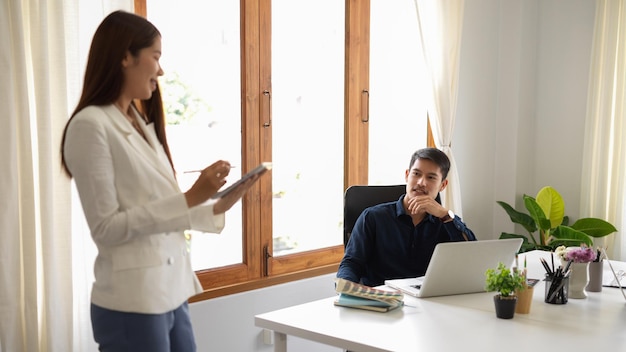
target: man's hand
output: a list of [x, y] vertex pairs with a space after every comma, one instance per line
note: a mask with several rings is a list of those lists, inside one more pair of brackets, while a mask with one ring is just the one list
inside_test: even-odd
[[427, 214], [427, 213], [439, 218], [444, 217], [449, 211], [431, 197], [427, 195], [413, 197], [407, 201], [407, 212], [411, 215]]

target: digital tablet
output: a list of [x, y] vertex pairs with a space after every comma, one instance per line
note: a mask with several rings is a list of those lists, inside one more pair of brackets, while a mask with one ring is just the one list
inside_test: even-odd
[[216, 193], [211, 199], [216, 199], [221, 198], [225, 196], [235, 190], [236, 188], [247, 180], [258, 174], [261, 174], [266, 171], [272, 168], [272, 162], [262, 162], [261, 164], [246, 174], [239, 180], [223, 190]]

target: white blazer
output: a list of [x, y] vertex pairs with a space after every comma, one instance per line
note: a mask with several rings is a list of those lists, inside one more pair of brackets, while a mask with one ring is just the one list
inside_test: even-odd
[[95, 279], [92, 290], [91, 302], [104, 308], [128, 312], [159, 314], [175, 309], [190, 297], [201, 292], [202, 288], [191, 266], [187, 243], [183, 231], [189, 229], [220, 233], [224, 226], [224, 214], [213, 215], [213, 202], [188, 209], [184, 195], [179, 188], [166, 155], [156, 136], [153, 124], [144, 124], [143, 119], [137, 119], [149, 143], [136, 131], [122, 113], [113, 105], [101, 107], [91, 106], [82, 110], [73, 118], [68, 127], [64, 147], [64, 154], [67, 166], [74, 178], [85, 216], [98, 251], [94, 269]]

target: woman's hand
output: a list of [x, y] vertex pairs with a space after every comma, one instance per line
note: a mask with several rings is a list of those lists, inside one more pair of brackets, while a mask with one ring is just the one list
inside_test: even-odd
[[188, 207], [192, 207], [203, 203], [213, 196], [226, 182], [225, 178], [228, 176], [231, 167], [229, 162], [220, 160], [202, 170], [199, 177], [192, 186], [185, 194], [185, 196]]
[[253, 176], [242, 183], [231, 192], [222, 197], [214, 204], [213, 211], [214, 214], [218, 214], [223, 213], [229, 210], [249, 189], [258, 179], [261, 175], [267, 171], [266, 169], [265, 171]]

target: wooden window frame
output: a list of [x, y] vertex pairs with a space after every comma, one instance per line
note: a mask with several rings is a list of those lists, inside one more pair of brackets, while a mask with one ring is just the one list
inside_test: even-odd
[[[272, 188], [271, 179], [261, 178], [256, 187], [243, 198], [243, 263], [196, 271], [205, 292], [191, 298], [190, 302], [199, 301], [335, 272], [343, 256], [343, 244], [331, 247], [277, 257], [271, 257], [273, 239], [271, 230]], [[272, 89], [271, 84], [271, 0], [241, 0], [241, 81], [243, 161], [245, 170], [251, 170], [263, 160], [271, 160], [272, 150], [271, 120], [269, 104]], [[344, 177], [344, 189], [353, 184], [368, 184], [368, 132], [367, 111], [369, 84], [369, 60], [370, 0], [345, 0], [345, 46]], [[134, 0], [135, 13], [147, 17], [147, 0]], [[429, 124], [428, 143], [434, 145]]]

